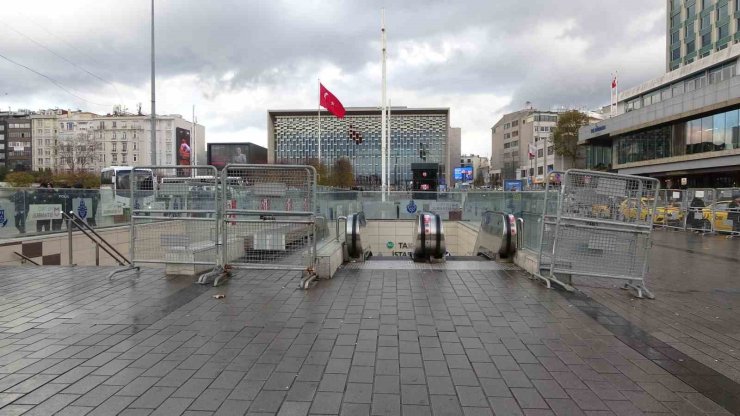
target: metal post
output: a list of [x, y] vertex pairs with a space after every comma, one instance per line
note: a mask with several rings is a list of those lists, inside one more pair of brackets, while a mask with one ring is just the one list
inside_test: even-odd
[[154, 166], [158, 164], [157, 157], [156, 126], [155, 88], [155, 53], [154, 30], [154, 0], [152, 0], [151, 3], [151, 139], [151, 160], [150, 164]]
[[74, 265], [73, 264], [73, 239], [72, 226], [72, 222], [70, 217], [67, 217], [68, 240], [68, 261], [70, 266]]
[[381, 33], [382, 49], [382, 71], [381, 124], [381, 182], [382, 200], [384, 203], [386, 199], [387, 183], [387, 161], [386, 154], [387, 150], [386, 109], [387, 104], [386, 97], [386, 37], [385, 28], [384, 9], [382, 9], [381, 19], [382, 21]]
[[95, 262], [96, 266], [97, 266], [101, 265], [99, 263], [100, 256], [99, 258], [99, 248], [100, 248], [99, 244], [96, 243], [95, 256], [96, 261]]

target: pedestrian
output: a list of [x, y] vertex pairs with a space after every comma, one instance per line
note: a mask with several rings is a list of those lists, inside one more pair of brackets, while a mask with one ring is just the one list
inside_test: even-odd
[[728, 205], [729, 211], [727, 217], [728, 220], [732, 222], [732, 231], [733, 235], [740, 233], [740, 192], [736, 192], [733, 196], [732, 202]]
[[[33, 194], [32, 199], [32, 203], [35, 205], [44, 205], [52, 203], [51, 198], [51, 183], [42, 183], [37, 191]], [[40, 233], [44, 231], [51, 231], [51, 219], [40, 219], [36, 221], [36, 231]]]
[[22, 234], [26, 232], [26, 217], [28, 210], [30, 200], [27, 196], [25, 191], [19, 189], [12, 197], [12, 201], [14, 202], [15, 214], [14, 213], [15, 226], [18, 230], [18, 232]]
[[693, 229], [702, 228], [704, 221], [704, 212], [703, 208], [706, 206], [702, 198], [695, 196], [692, 200], [689, 205], [689, 218], [687, 219], [689, 227]]

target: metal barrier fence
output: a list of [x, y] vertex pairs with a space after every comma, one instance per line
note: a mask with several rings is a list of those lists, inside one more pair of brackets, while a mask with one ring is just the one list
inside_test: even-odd
[[725, 235], [729, 238], [740, 236], [740, 188], [694, 188], [686, 190], [661, 190], [659, 194], [654, 222], [658, 226], [669, 229], [694, 231], [709, 234], [717, 233]]
[[626, 281], [625, 287], [635, 288], [638, 297], [654, 297], [645, 286], [644, 279], [647, 269], [653, 219], [659, 188], [659, 181], [651, 178], [578, 170], [568, 170], [563, 177], [555, 219], [548, 215], [543, 216], [543, 226], [550, 225], [549, 232], [543, 232], [542, 259], [548, 267], [546, 274], [538, 276], [548, 283], [553, 282], [573, 291], [569, 284], [561, 280], [560, 275], [619, 279]]
[[270, 268], [308, 271], [311, 275], [316, 259], [317, 223], [316, 211], [316, 170], [311, 166], [265, 165], [227, 165], [222, 172], [222, 198], [224, 202], [222, 243], [223, 264], [244, 268]]
[[148, 263], [166, 264], [168, 274], [194, 274], [216, 266], [217, 260], [219, 235], [218, 218], [218, 194], [219, 180], [216, 168], [209, 166], [154, 166], [150, 167], [135, 167], [132, 171], [130, 177], [132, 207], [131, 212], [130, 252], [133, 265]]

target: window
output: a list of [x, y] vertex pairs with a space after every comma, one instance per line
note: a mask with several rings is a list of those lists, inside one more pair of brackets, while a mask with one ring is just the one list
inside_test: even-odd
[[718, 28], [718, 40], [722, 40], [730, 35], [729, 28], [729, 23], [726, 23]]
[[539, 159], [540, 158], [544, 156], [544, 149], [538, 149], [537, 155]]
[[680, 13], [674, 14], [676, 15], [671, 16], [671, 26], [672, 28], [676, 28], [680, 26], [681, 19], [680, 18]]
[[538, 175], [542, 175], [543, 173], [543, 166], [538, 166], [537, 171]]
[[705, 10], [711, 6], [714, 0], [702, 0], [702, 10]]
[[694, 52], [695, 52], [696, 48], [695, 47], [695, 40], [692, 39], [686, 43], [686, 54], [690, 54]]
[[521, 177], [525, 177], [527, 176], [526, 174], [526, 170], [521, 170]]
[[553, 146], [548, 146], [547, 150], [547, 154], [549, 155], [553, 155], [554, 151]]
[[679, 42], [680, 40], [680, 31], [675, 31], [671, 33], [671, 43], [674, 44]]
[[518, 120], [515, 120], [511, 122], [511, 127], [515, 127], [518, 126], [519, 122]]
[[672, 96], [675, 96], [673, 97], [680, 95], [684, 93], [684, 84], [683, 82], [679, 82], [679, 83], [673, 85], [672, 88]]
[[548, 166], [547, 164], [547, 171], [550, 172], [554, 171], [554, 166], [553, 164], [549, 164]]
[[112, 127], [115, 128], [117, 127], [117, 123], [116, 121], [112, 121]]
[[138, 160], [137, 154], [134, 154], [133, 157], [133, 162], [137, 162]]
[[707, 15], [702, 16], [700, 22], [700, 30], [704, 31], [711, 27], [710, 18], [710, 14], [705, 14]]
[[512, 137], [517, 137], [519, 134], [519, 132], [517, 131], [513, 131], [511, 134]]
[[112, 152], [116, 152], [117, 150], [117, 145], [116, 143], [112, 143]]
[[661, 101], [666, 100], [672, 97], [670, 88], [665, 88], [660, 92], [661, 96]]
[[671, 53], [671, 60], [676, 60], [680, 58], [680, 47], [673, 49]]
[[706, 47], [711, 45], [712, 41], [711, 30], [710, 32], [704, 33], [701, 37], [702, 44], [702, 48]]
[[687, 11], [687, 19], [689, 19], [693, 18], [696, 14], [696, 4], [694, 3], [689, 5], [688, 5], [686, 9]]
[[718, 7], [717, 15], [717, 19], [718, 21], [726, 18], [729, 16], [729, 4], [727, 2], [720, 4]]

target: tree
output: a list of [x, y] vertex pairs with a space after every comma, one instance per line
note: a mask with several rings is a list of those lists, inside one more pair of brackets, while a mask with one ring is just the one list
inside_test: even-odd
[[479, 168], [474, 179], [473, 184], [474, 186], [479, 187], [483, 186], [485, 183], [482, 170], [480, 169]]
[[316, 158], [310, 159], [306, 161], [306, 164], [314, 167], [316, 170], [318, 176], [317, 181], [317, 185], [330, 186], [330, 182], [329, 178], [327, 174], [327, 170], [326, 165], [320, 162]]
[[578, 137], [578, 130], [583, 126], [588, 124], [589, 120], [587, 115], [577, 110], [572, 110], [560, 114], [554, 131], [551, 140], [556, 154], [570, 159], [574, 167], [579, 156]]
[[343, 188], [351, 188], [354, 184], [353, 168], [351, 162], [346, 158], [341, 158], [336, 160], [331, 173], [331, 179], [330, 181], [332, 186]]
[[11, 172], [6, 175], [5, 180], [13, 187], [28, 187], [34, 182], [34, 177], [31, 173], [27, 172]]
[[88, 166], [94, 164], [97, 153], [97, 144], [91, 131], [84, 131], [69, 136], [57, 137], [56, 144], [54, 149], [56, 157], [57, 166], [61, 168], [66, 167], [66, 170], [74, 172], [86, 170]]

